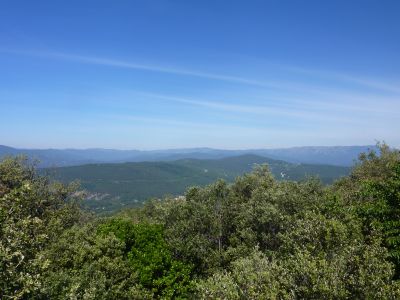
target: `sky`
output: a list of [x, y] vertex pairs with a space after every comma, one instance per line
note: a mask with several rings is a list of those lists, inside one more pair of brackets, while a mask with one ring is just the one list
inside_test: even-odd
[[85, 148], [150, 149], [205, 147], [230, 149], [269, 148], [300, 146], [369, 145], [382, 140], [395, 147], [400, 147], [400, 0], [268, 1], [203, 0], [77, 1], [36, 1], [2, 0], [0, 4], [0, 144], [21, 148]]

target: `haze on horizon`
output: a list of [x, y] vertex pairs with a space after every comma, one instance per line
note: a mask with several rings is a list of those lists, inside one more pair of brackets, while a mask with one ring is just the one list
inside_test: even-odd
[[316, 145], [370, 145], [382, 139], [395, 148], [400, 146], [400, 34], [400, 1], [251, 1], [201, 1], [197, 2], [156, 0], [152, 1], [65, 1], [16, 1], [0, 2], [0, 144], [20, 148], [80, 148], [155, 149], [203, 147], [231, 149], [271, 148]]

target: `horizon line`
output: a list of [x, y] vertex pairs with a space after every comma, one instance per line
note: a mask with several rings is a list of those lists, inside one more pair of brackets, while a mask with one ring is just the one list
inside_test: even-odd
[[[252, 148], [233, 148], [229, 149], [225, 148], [201, 147], [190, 147], [184, 148], [180, 147], [176, 148], [169, 148], [147, 149], [148, 150], [135, 148], [126, 149], [94, 147], [80, 148], [54, 148], [50, 147], [40, 148], [23, 148], [11, 146], [0, 144], [0, 148], [1, 147], [11, 148], [15, 150], [43, 150], [41, 151], [50, 150], [62, 151], [73, 150], [81, 151], [90, 150], [97, 150], [120, 151], [138, 151], [142, 152], [165, 151], [190, 150], [206, 150], [233, 151], [243, 151], [266, 150], [278, 150], [283, 149], [306, 148], [332, 148], [339, 147], [343, 148], [356, 147], [377, 147], [377, 142], [376, 144], [348, 145], [330, 145], [332, 146], [324, 145], [319, 145], [297, 146], [280, 147]], [[397, 148], [396, 146], [392, 148]]]

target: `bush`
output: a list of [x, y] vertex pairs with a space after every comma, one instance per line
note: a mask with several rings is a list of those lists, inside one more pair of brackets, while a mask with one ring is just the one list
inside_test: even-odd
[[0, 299], [9, 297], [18, 299], [27, 297], [42, 287], [41, 278], [41, 270], [37, 268], [34, 262], [38, 254], [64, 230], [85, 219], [85, 214], [80, 211], [77, 202], [76, 187], [72, 185], [68, 186], [50, 182], [47, 178], [39, 176], [33, 166], [28, 164], [25, 158], [9, 158], [0, 163]]
[[151, 224], [143, 223], [135, 224], [131, 221], [122, 219], [112, 219], [99, 227], [99, 234], [102, 235], [111, 233], [125, 243], [128, 261], [132, 267], [138, 274], [138, 281], [143, 287], [152, 292], [153, 296], [157, 298], [187, 298], [191, 290], [191, 266], [173, 258], [170, 250], [167, 246], [164, 239], [162, 226], [158, 224]]

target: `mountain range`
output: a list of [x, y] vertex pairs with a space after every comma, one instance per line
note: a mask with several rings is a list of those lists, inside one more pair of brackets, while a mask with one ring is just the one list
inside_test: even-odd
[[377, 147], [372, 145], [360, 146], [315, 146], [284, 148], [270, 149], [228, 150], [205, 148], [172, 149], [162, 150], [152, 150], [148, 151], [134, 150], [94, 149], [19, 149], [0, 145], [0, 159], [6, 156], [13, 155], [25, 155], [32, 159], [39, 160], [39, 167], [51, 167], [74, 166], [95, 163], [114, 163], [133, 162], [156, 161], [173, 161], [181, 159], [218, 159], [248, 154], [256, 155], [262, 157], [285, 161], [293, 163], [318, 164], [326, 164], [340, 166], [351, 166], [357, 158], [360, 153]]

